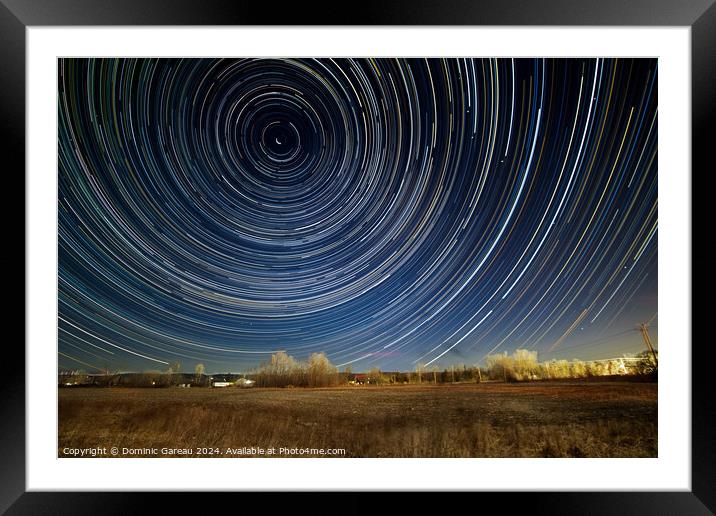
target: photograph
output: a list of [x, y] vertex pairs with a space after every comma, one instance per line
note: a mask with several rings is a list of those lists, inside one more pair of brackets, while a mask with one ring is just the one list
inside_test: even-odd
[[56, 357], [58, 459], [101, 458], [659, 458], [658, 421], [659, 312], [658, 57], [302, 57], [57, 57], [57, 207], [57, 342], [47, 344], [43, 354]]

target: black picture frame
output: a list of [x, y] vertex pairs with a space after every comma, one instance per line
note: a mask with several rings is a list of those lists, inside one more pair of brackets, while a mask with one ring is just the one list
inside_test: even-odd
[[[458, 1], [438, 2], [427, 0], [362, 1], [338, 11], [335, 6], [296, 3], [278, 6], [269, 2], [244, 3], [227, 0], [122, 0], [0, 0], [0, 103], [3, 161], [6, 179], [24, 177], [25, 157], [25, 28], [32, 26], [142, 25], [518, 25], [689, 26], [691, 30], [692, 118], [692, 178], [707, 174], [713, 167], [710, 157], [715, 139], [714, 92], [716, 79], [716, 0], [520, 0]], [[691, 492], [490, 493], [474, 495], [469, 504], [503, 504], [509, 498], [509, 509], [541, 514], [713, 514], [716, 508], [716, 447], [710, 422], [715, 410], [710, 384], [711, 342], [692, 339], [692, 488]], [[148, 496], [159, 498], [160, 514], [189, 509], [189, 494], [26, 492], [25, 479], [25, 387], [31, 376], [25, 369], [25, 355], [16, 341], [6, 338], [2, 357], [13, 365], [5, 368], [0, 402], [0, 511], [9, 514], [133, 514], [146, 504]], [[342, 512], [358, 512], [358, 493], [351, 493], [335, 507]], [[402, 511], [421, 508], [423, 496], [413, 496], [396, 504]], [[249, 507], [261, 493], [240, 493], [241, 505]], [[216, 508], [223, 506], [228, 495], [211, 493]], [[692, 206], [698, 206], [698, 191], [693, 189]], [[316, 494], [295, 495], [304, 501]], [[372, 509], [389, 510], [389, 504]], [[454, 503], [465, 504], [459, 497]]]

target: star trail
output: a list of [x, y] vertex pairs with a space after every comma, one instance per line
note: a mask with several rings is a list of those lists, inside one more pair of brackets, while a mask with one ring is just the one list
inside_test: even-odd
[[480, 362], [487, 354], [523, 348], [539, 351], [540, 358], [604, 358], [644, 349], [634, 325], [654, 318], [657, 310], [657, 59], [147, 59], [65, 58], [58, 61], [58, 363], [61, 368], [140, 370], [161, 369], [178, 360], [189, 371], [200, 361], [211, 371], [240, 371], [255, 366], [280, 349], [300, 359], [323, 351], [334, 364], [360, 370], [379, 365], [384, 371]]

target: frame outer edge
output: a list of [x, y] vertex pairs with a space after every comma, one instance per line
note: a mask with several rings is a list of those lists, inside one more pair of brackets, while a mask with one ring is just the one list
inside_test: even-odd
[[418, 0], [364, 0], [338, 10], [330, 2], [300, 3], [286, 3], [278, 7], [272, 2], [237, 2], [233, 0], [104, 0], [2, 0], [26, 25], [145, 25], [413, 25], [540, 25], [544, 26], [565, 25], [610, 25], [614, 26], [691, 25], [711, 4], [713, 0], [603, 0], [596, 2], [589, 0]]
[[[716, 2], [696, 20], [691, 29], [692, 121], [692, 225], [694, 220], [711, 220], [713, 215], [704, 212], [712, 206], [709, 188], [693, 190], [694, 178], [703, 179], [714, 172], [713, 155], [713, 146], [716, 141], [716, 53]], [[711, 304], [704, 295], [702, 303], [692, 303], [692, 491], [712, 512], [716, 512], [716, 444], [714, 438], [713, 420], [716, 411], [711, 383], [713, 376], [712, 366], [714, 357], [713, 344], [708, 338], [695, 339], [696, 335], [693, 331], [693, 313], [698, 308], [703, 312]], [[692, 247], [692, 278], [694, 265], [702, 274], [707, 274], [706, 268], [712, 266], [712, 261], [694, 260]], [[694, 284], [692, 280], [692, 301], [696, 291], [707, 295], [707, 286], [703, 283]], [[703, 323], [708, 324], [708, 313]], [[700, 208], [700, 213], [693, 209]], [[694, 230], [692, 226], [692, 242]]]
[[[9, 197], [20, 197], [16, 185], [7, 181], [11, 178], [21, 183], [19, 189], [25, 199], [25, 153], [25, 26], [4, 4], [0, 4], [0, 101], [0, 146], [3, 158], [2, 165], [6, 181], [4, 187], [7, 193], [14, 191]], [[21, 332], [13, 331], [6, 335], [3, 357], [4, 369], [2, 392], [0, 396], [0, 503], [0, 513], [4, 512], [25, 490], [25, 348], [18, 345], [17, 333], [22, 333], [24, 342], [24, 332], [25, 324], [23, 319], [5, 319], [13, 321], [23, 320]], [[23, 245], [21, 249], [23, 277], [26, 279], [24, 226], [17, 223], [17, 206], [7, 207], [16, 213], [8, 219], [5, 228], [23, 232]], [[6, 300], [19, 312], [20, 304], [24, 311], [26, 298], [24, 289], [21, 298], [18, 294]], [[18, 322], [13, 322], [13, 328]]]
[[[15, 159], [13, 168], [24, 170], [25, 112], [25, 23], [55, 25], [67, 23], [87, 24], [86, 15], [70, 11], [48, 21], [47, 13], [28, 13], [20, 18], [4, 4], [8, 1], [0, 2], [0, 61], [3, 65], [0, 81], [1, 147], [6, 151], [4, 155]], [[709, 149], [716, 140], [714, 128], [714, 103], [713, 88], [716, 83], [716, 16], [716, 4], [710, 0], [710, 6], [692, 24], [692, 162], [705, 165], [710, 157]], [[0, 400], [0, 419], [7, 424], [0, 429], [0, 455], [3, 465], [0, 475], [0, 513], [4, 513], [19, 497], [21, 502], [12, 508], [19, 509], [27, 503], [30, 493], [22, 496], [25, 490], [25, 356], [21, 352], [19, 365], [6, 371], [7, 386]], [[693, 358], [692, 463], [692, 487], [694, 495], [712, 512], [716, 506], [716, 495], [713, 488], [716, 483], [716, 445], [713, 440], [710, 417], [714, 414], [714, 401], [706, 382], [710, 375], [708, 356], [710, 343], [704, 342], [702, 347], [693, 347]], [[674, 25], [682, 24], [685, 14], [672, 10], [668, 13], [646, 15], [643, 25], [664, 23], [666, 17]], [[132, 2], [116, 4], [110, 15], [118, 20], [127, 18]], [[395, 13], [387, 12], [382, 23], [395, 23]], [[481, 17], [471, 11], [462, 23], [470, 23]], [[600, 24], [599, 19], [585, 20], [580, 24]], [[493, 13], [483, 19], [487, 24], [497, 16]], [[202, 19], [199, 23], [211, 24], [222, 22]], [[258, 22], [249, 15], [246, 20], [249, 24]], [[68, 496], [55, 493], [57, 501]], [[183, 2], [178, 11], [184, 11], [188, 4]], [[581, 16], [572, 14], [574, 24]], [[369, 17], [382, 18], [374, 13], [368, 13]], [[63, 2], [57, 2], [57, 9], [62, 9]], [[702, 389], [696, 388], [699, 381], [703, 382]], [[695, 9], [692, 4], [688, 10], [693, 14]], [[84, 496], [103, 496], [99, 493]], [[687, 493], [678, 496], [682, 501]], [[693, 202], [698, 207], [705, 203]], [[399, 5], [395, 11], [403, 11]], [[516, 20], [517, 25], [526, 23]], [[17, 426], [10, 428], [8, 422]], [[25, 259], [23, 246], [23, 265]]]

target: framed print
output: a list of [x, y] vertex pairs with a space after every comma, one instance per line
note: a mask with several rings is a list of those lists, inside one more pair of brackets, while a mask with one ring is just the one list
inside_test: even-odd
[[711, 2], [589, 5], [503, 2], [479, 7], [461, 1], [440, 10], [426, 3], [366, 6], [352, 19], [265, 7], [228, 8], [222, 2], [107, 6], [89, 2], [64, 0], [56, 3], [3, 1], [3, 145], [25, 180], [25, 348], [7, 342], [10, 375], [4, 395], [2, 508], [11, 513], [133, 512], [140, 496], [108, 491], [407, 491], [532, 492], [516, 502], [531, 510], [560, 506], [567, 513], [654, 512], [708, 514], [713, 510], [714, 456], [707, 416], [714, 412], [706, 383], [710, 349], [691, 337], [691, 168], [704, 168], [712, 135], [715, 9]]

